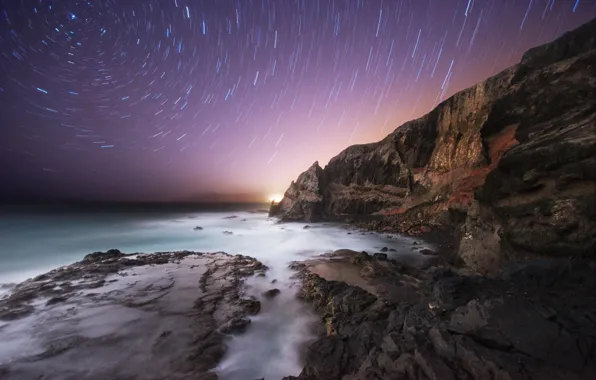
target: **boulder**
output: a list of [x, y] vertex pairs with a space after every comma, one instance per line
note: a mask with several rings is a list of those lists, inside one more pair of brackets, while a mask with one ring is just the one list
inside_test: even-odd
[[271, 289], [263, 293], [263, 296], [266, 298], [270, 299], [274, 298], [282, 292], [279, 289], [275, 288], [273, 289]]
[[109, 259], [119, 258], [124, 256], [126, 255], [117, 249], [111, 249], [105, 252], [96, 252], [89, 254], [84, 257], [83, 261], [87, 262], [92, 261], [99, 261]]

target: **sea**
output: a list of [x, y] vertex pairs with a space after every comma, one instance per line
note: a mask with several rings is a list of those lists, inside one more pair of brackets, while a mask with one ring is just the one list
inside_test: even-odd
[[[318, 320], [313, 311], [296, 297], [296, 280], [291, 278], [294, 272], [287, 267], [291, 262], [304, 260], [339, 249], [349, 249], [374, 253], [387, 246], [389, 257], [416, 261], [421, 257], [412, 251], [413, 238], [403, 236], [351, 231], [341, 224], [327, 223], [312, 224], [300, 223], [280, 223], [274, 218], [268, 218], [267, 204], [234, 205], [128, 206], [94, 205], [89, 207], [73, 206], [0, 206], [0, 291], [6, 295], [14, 284], [61, 266], [81, 260], [87, 253], [116, 248], [126, 253], [142, 253], [187, 250], [205, 252], [224, 252], [255, 257], [269, 267], [268, 278], [276, 279], [275, 287], [281, 290], [280, 295], [258, 315], [253, 317], [250, 327], [244, 334], [229, 338], [227, 354], [216, 370], [222, 380], [234, 380], [264, 378], [271, 380], [299, 374], [302, 368], [301, 357], [305, 344], [314, 337], [311, 327]], [[268, 289], [255, 289], [248, 280], [247, 287], [255, 294]]]

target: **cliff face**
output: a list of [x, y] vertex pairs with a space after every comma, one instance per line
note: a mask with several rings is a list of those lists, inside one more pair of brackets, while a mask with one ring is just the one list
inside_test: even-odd
[[449, 98], [424, 117], [404, 124], [378, 143], [351, 146], [332, 159], [323, 170], [316, 164], [291, 184], [278, 208], [272, 208], [272, 214], [285, 219], [316, 220], [343, 214], [355, 215], [380, 214], [386, 217], [375, 227], [389, 230], [410, 231], [423, 225], [458, 227], [460, 257], [471, 267], [481, 272], [494, 270], [506, 256], [502, 253], [521, 255], [588, 255], [596, 250], [596, 89], [596, 20], [594, 20], [548, 44], [528, 50], [519, 64]]
[[322, 189], [324, 184], [322, 182], [323, 170], [316, 161], [308, 170], [299, 175], [297, 181], [293, 181], [279, 204], [272, 204], [270, 211], [270, 216], [283, 214], [285, 220], [305, 220], [314, 221], [318, 220], [322, 217], [323, 203]]

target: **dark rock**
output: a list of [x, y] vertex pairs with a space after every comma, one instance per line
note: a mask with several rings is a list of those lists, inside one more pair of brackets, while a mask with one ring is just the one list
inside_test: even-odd
[[225, 334], [236, 334], [245, 332], [247, 328], [250, 324], [251, 320], [247, 318], [234, 318], [228, 322], [221, 327], [220, 331]]
[[528, 50], [520, 63], [450, 97], [426, 115], [400, 126], [379, 142], [350, 146], [331, 159], [324, 170], [316, 163], [291, 184], [282, 200], [271, 213], [287, 220], [354, 219], [360, 227], [381, 232], [400, 232], [415, 236], [432, 233], [440, 228], [447, 228], [458, 255], [453, 259], [482, 274], [496, 274], [506, 260], [531, 256], [551, 256], [593, 257], [596, 250], [596, 137], [594, 131], [596, 104], [594, 75], [596, 19], [548, 44]]
[[62, 303], [68, 300], [68, 297], [61, 296], [57, 296], [50, 299], [46, 302], [46, 305], [50, 306], [58, 303]]
[[241, 300], [240, 301], [240, 305], [246, 310], [249, 315], [255, 315], [259, 313], [261, 309], [261, 304], [258, 300], [252, 299], [243, 299]]
[[448, 268], [436, 268], [426, 271], [401, 268], [394, 262], [363, 261], [361, 273], [371, 272], [367, 277], [379, 294], [375, 297], [365, 291], [342, 282], [327, 281], [305, 270], [301, 272], [304, 300], [311, 303], [320, 314], [326, 330], [308, 349], [303, 371], [296, 379], [306, 380], [327, 379], [425, 379], [587, 379], [596, 376], [596, 358], [593, 354], [596, 347], [596, 328], [591, 318], [596, 315], [596, 277], [592, 268], [585, 262], [542, 260], [511, 265], [503, 275], [494, 279], [461, 275]]
[[203, 228], [199, 226], [197, 226], [192, 229], [195, 231], [203, 230]]
[[306, 225], [302, 228], [304, 229], [308, 229], [311, 227], [308, 225]]
[[382, 252], [387, 252], [389, 249], [386, 247], [384, 247], [379, 250]]
[[83, 261], [96, 261], [101, 260], [112, 259], [122, 257], [125, 255], [117, 249], [111, 249], [106, 252], [96, 252], [89, 254], [84, 257]]
[[266, 298], [270, 299], [275, 297], [280, 294], [281, 291], [279, 289], [275, 288], [273, 289], [271, 289], [263, 293], [263, 296]]
[[223, 231], [223, 234], [226, 235], [233, 235], [233, 232], [231, 231]]
[[230, 216], [224, 217], [224, 219], [235, 219], [239, 217], [235, 215]]
[[372, 255], [374, 256], [373, 257], [378, 260], [387, 260], [388, 257], [386, 253], [376, 253]]
[[423, 249], [419, 251], [420, 254], [429, 256], [433, 256], [438, 255], [438, 253], [432, 250], [428, 249]]
[[397, 252], [396, 249], [390, 248], [392, 249], [389, 249], [390, 252]]
[[316, 161], [309, 169], [301, 174], [295, 182], [293, 181], [279, 204], [272, 203], [269, 215], [276, 216], [288, 221], [295, 220], [316, 221], [320, 218], [323, 208], [323, 195], [321, 191], [323, 184], [322, 175], [323, 177], [323, 170]]

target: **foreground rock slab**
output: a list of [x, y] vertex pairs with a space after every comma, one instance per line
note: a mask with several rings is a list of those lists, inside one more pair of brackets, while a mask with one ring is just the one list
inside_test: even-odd
[[225, 354], [224, 333], [239, 333], [248, 327], [247, 315], [258, 313], [260, 306], [257, 300], [242, 298], [243, 278], [267, 268], [257, 260], [244, 256], [233, 256], [222, 253], [207, 254], [191, 252], [125, 255], [116, 249], [106, 252], [87, 255], [83, 261], [50, 272], [17, 285], [9, 296], [0, 301], [0, 378], [4, 380], [55, 379], [65, 380], [126, 379], [217, 379], [216, 373], [211, 372]]
[[[511, 263], [499, 277], [492, 279], [468, 275], [443, 267], [434, 267], [424, 271], [403, 267], [392, 261], [355, 253], [342, 259], [295, 264], [303, 283], [302, 297], [313, 304], [321, 314], [323, 328], [320, 337], [307, 348], [305, 368], [299, 376], [285, 378], [306, 380], [441, 379], [596, 379], [596, 268], [587, 261], [555, 259]], [[327, 269], [341, 264], [359, 269], [360, 279], [336, 280], [336, 272]]]

